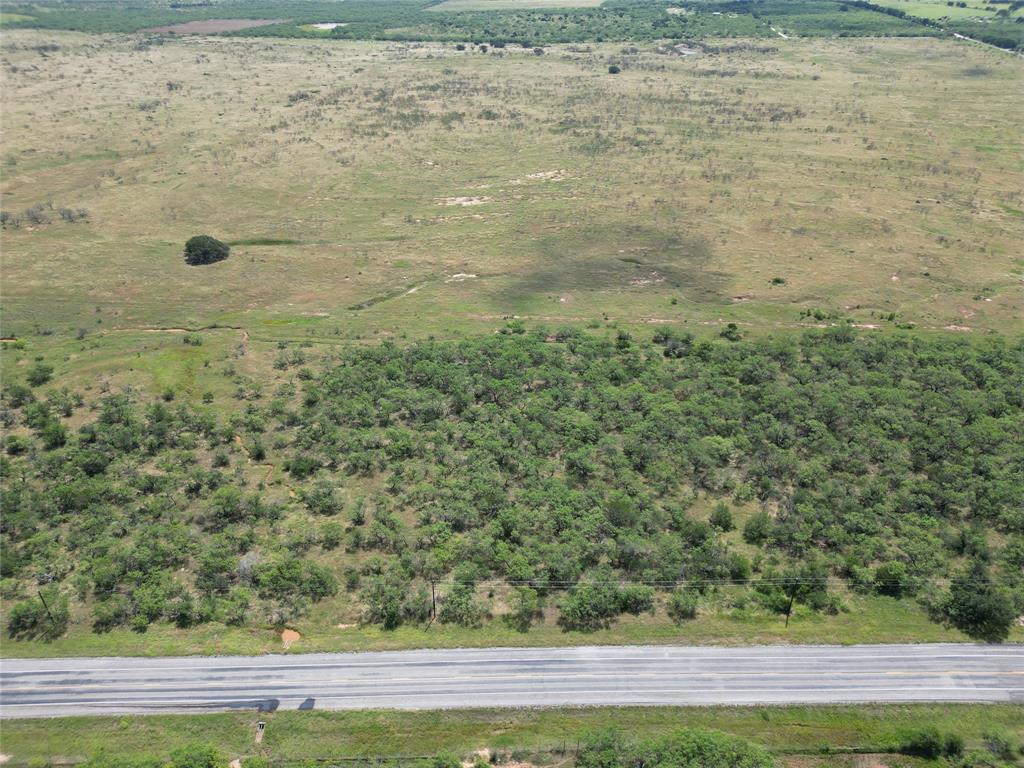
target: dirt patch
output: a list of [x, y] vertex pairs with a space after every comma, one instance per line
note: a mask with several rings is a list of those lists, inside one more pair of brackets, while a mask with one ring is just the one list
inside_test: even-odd
[[647, 276], [635, 276], [629, 280], [629, 284], [633, 286], [643, 286], [657, 284], [665, 282], [665, 278], [656, 272], [652, 271]]
[[460, 197], [451, 197], [438, 199], [440, 203], [447, 206], [472, 206], [479, 205], [490, 202], [491, 198], [483, 196], [472, 197], [466, 196]]
[[952, 324], [944, 326], [945, 331], [946, 330], [962, 332], [971, 332], [972, 328], [967, 326]]
[[294, 630], [286, 628], [281, 633], [281, 640], [285, 649], [287, 649], [301, 638], [301, 634]]
[[883, 761], [883, 755], [862, 754], [854, 757], [853, 764], [855, 768], [888, 768], [889, 764]]
[[341, 623], [336, 625], [336, 628], [341, 629], [350, 629], [359, 626], [355, 623]]
[[209, 20], [198, 20], [163, 26], [148, 28], [139, 30], [146, 33], [187, 35], [196, 34], [213, 34], [237, 31], [257, 27], [286, 23], [289, 19], [211, 19]]
[[445, 283], [460, 282], [469, 279], [473, 279], [477, 277], [477, 274], [465, 273], [456, 273], [451, 276], [444, 281]]
[[520, 178], [513, 179], [509, 182], [516, 185], [531, 181], [561, 181], [567, 178], [566, 172], [560, 169], [559, 170], [545, 171], [528, 174]]

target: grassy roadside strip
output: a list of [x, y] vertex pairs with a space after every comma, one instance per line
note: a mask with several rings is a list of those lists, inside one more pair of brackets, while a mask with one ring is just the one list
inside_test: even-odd
[[[985, 734], [999, 733], [1017, 743], [1024, 739], [1024, 705], [932, 705], [672, 708], [667, 707], [537, 709], [509, 710], [485, 709], [425, 712], [374, 711], [338, 712], [281, 712], [258, 716], [267, 722], [264, 742], [254, 745], [256, 713], [111, 717], [81, 717], [4, 721], [2, 731], [2, 751], [11, 757], [7, 767], [50, 761], [70, 764], [102, 748], [112, 755], [165, 758], [173, 749], [191, 741], [209, 743], [230, 757], [260, 755], [289, 761], [431, 755], [446, 750], [465, 756], [483, 748], [508, 753], [518, 762], [549, 765], [575, 749], [577, 739], [589, 731], [617, 728], [637, 739], [668, 733], [683, 728], [712, 728], [758, 743], [778, 754], [782, 764], [807, 765], [804, 755], [891, 754], [908, 732], [927, 727], [961, 735], [968, 748], [979, 746]], [[842, 757], [831, 757], [814, 765], [846, 765]]]
[[[929, 621], [923, 609], [911, 600], [898, 600], [890, 597], [846, 595], [847, 612], [825, 617], [800, 606], [787, 628], [782, 615], [709, 613], [679, 627], [660, 611], [657, 615], [625, 616], [610, 627], [592, 632], [564, 631], [551, 619], [522, 633], [496, 618], [475, 629], [452, 625], [404, 626], [390, 632], [374, 626], [337, 627], [338, 622], [349, 621], [343, 613], [327, 610], [293, 623], [302, 636], [287, 652], [295, 653], [372, 651], [468, 647], [548, 647], [576, 645], [717, 645], [836, 644], [963, 642], [970, 640], [959, 631]], [[151, 625], [144, 634], [123, 628], [97, 634], [86, 621], [74, 622], [68, 634], [52, 642], [6, 640], [2, 643], [3, 658], [29, 658], [123, 656], [252, 655], [284, 652], [278, 628], [267, 626], [228, 627], [217, 622], [184, 629], [165, 623]], [[1024, 643], [1024, 627], [1013, 627], [1008, 641]]]

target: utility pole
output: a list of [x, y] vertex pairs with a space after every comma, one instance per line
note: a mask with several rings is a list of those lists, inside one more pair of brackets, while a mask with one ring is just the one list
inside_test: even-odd
[[436, 602], [435, 581], [431, 579], [431, 588], [432, 610], [432, 619], [436, 619]]
[[37, 590], [37, 594], [47, 613], [51, 623], [51, 625], [55, 625], [55, 620], [45, 599], [42, 594], [41, 590]]
[[789, 602], [787, 608], [785, 626], [787, 629], [790, 618], [795, 598], [795, 594], [791, 594]]

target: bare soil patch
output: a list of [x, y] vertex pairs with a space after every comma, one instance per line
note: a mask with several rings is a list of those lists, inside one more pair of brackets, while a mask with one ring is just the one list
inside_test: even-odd
[[197, 20], [171, 25], [149, 28], [140, 31], [161, 34], [213, 34], [236, 31], [251, 28], [286, 23], [289, 19], [212, 19], [208, 20]]
[[469, 197], [471, 196], [462, 196], [456, 197], [443, 198], [439, 200], [440, 204], [451, 206], [471, 206], [478, 205], [490, 202], [490, 198], [485, 196]]
[[288, 649], [292, 644], [300, 639], [301, 635], [296, 630], [285, 628], [281, 633], [281, 640], [285, 649]]

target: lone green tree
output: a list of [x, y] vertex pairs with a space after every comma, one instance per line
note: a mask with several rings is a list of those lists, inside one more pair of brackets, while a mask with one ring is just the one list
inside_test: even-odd
[[186, 263], [192, 266], [207, 265], [227, 259], [230, 253], [230, 246], [208, 235], [198, 235], [189, 239], [186, 243], [184, 253]]
[[1006, 640], [1010, 629], [1017, 615], [1009, 589], [995, 585], [990, 579], [984, 564], [976, 562], [970, 569], [953, 578], [948, 595], [942, 607], [947, 622], [975, 639], [990, 642], [1001, 642]]

